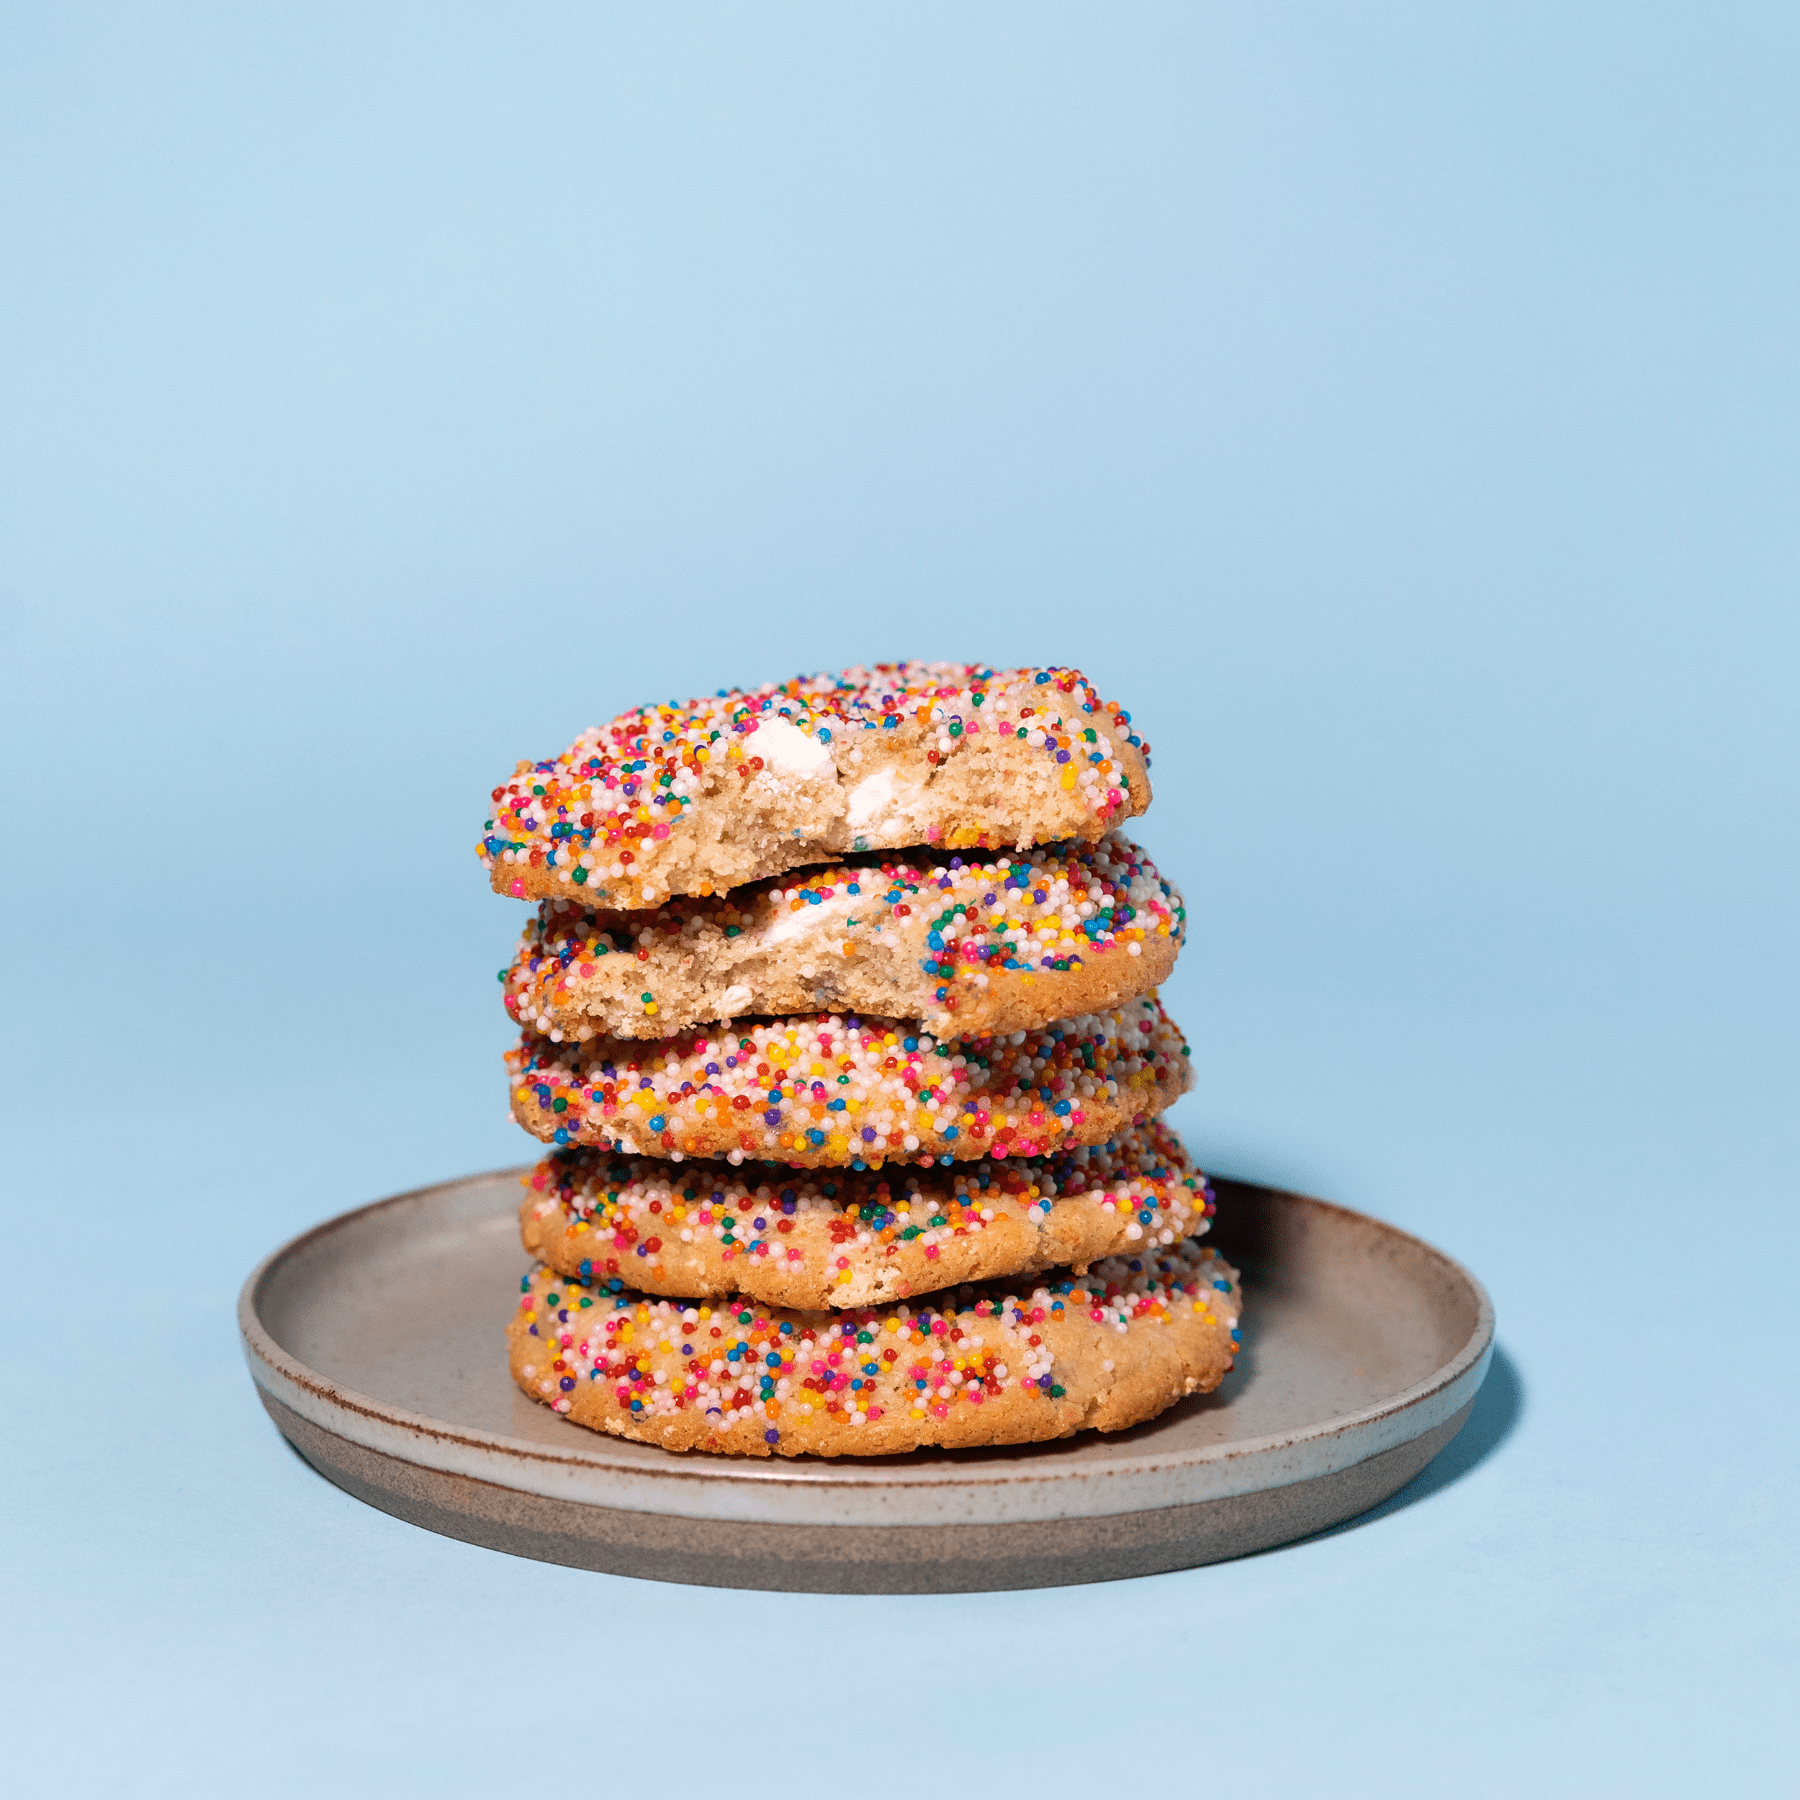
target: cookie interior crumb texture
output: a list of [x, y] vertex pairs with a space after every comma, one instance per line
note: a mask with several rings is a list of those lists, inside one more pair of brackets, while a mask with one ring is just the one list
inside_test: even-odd
[[1115, 833], [1099, 843], [982, 854], [895, 853], [774, 878], [714, 897], [685, 897], [636, 913], [602, 912], [573, 899], [545, 901], [526, 927], [511, 966], [502, 975], [506, 1008], [514, 1019], [557, 1042], [605, 1036], [659, 1038], [712, 1021], [839, 1009], [916, 1020], [941, 1039], [1023, 1030], [1120, 1003], [1155, 988], [1171, 972], [1186, 926], [1182, 898], [1140, 848]]
[[929, 1301], [846, 1313], [796, 1312], [742, 1300], [718, 1306], [648, 1298], [617, 1283], [581, 1283], [540, 1267], [526, 1277], [508, 1332], [512, 1375], [524, 1392], [589, 1428], [671, 1449], [750, 1455], [889, 1455], [927, 1446], [960, 1447], [1046, 1441], [1087, 1429], [1115, 1431], [1153, 1417], [1186, 1395], [1214, 1390], [1231, 1367], [1240, 1338], [1238, 1273], [1208, 1248], [1184, 1243], [1154, 1256], [1108, 1259], [1079, 1276], [1025, 1288], [996, 1283], [937, 1294]]
[[1148, 751], [1122, 708], [1103, 700], [1078, 669], [992, 669], [979, 665], [903, 661], [641, 708], [583, 732], [559, 757], [519, 765], [494, 791], [478, 850], [496, 892], [527, 899], [577, 897], [615, 910], [655, 905], [673, 895], [708, 894], [854, 852], [923, 845], [955, 851], [1095, 839], [1149, 805]]

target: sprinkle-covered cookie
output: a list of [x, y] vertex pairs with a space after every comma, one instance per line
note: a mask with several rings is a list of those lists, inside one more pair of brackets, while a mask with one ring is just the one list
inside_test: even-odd
[[844, 1313], [794, 1312], [745, 1301], [717, 1305], [650, 1299], [617, 1283], [581, 1283], [539, 1267], [528, 1277], [508, 1332], [513, 1378], [526, 1393], [589, 1428], [664, 1447], [752, 1455], [900, 1454], [923, 1446], [966, 1447], [1043, 1441], [1085, 1429], [1118, 1430], [1151, 1418], [1185, 1395], [1213, 1390], [1230, 1368], [1239, 1342], [1240, 1293], [1236, 1271], [1209, 1250], [1185, 1243], [1157, 1254], [1107, 1259], [1080, 1276], [1026, 1289], [995, 1283], [934, 1296], [933, 1302]]
[[1149, 805], [1148, 750], [1121, 709], [1103, 700], [1079, 671], [1064, 668], [995, 670], [980, 666], [903, 661], [636, 710], [585, 732], [560, 757], [523, 763], [497, 788], [478, 849], [496, 891], [520, 898], [576, 897], [611, 909], [641, 908], [684, 894], [706, 895], [848, 853], [924, 845], [957, 851], [1097, 838]]
[[1186, 1043], [1153, 995], [1113, 1010], [1068, 1019], [1035, 1031], [946, 1043], [906, 1022], [831, 1014], [757, 1022], [650, 1042], [608, 1038], [575, 1047], [528, 1032], [508, 1057], [513, 1115], [532, 1134], [557, 1144], [585, 1143], [663, 1157], [765, 1158], [800, 1166], [879, 1166], [884, 1161], [1043, 1155], [1067, 1144], [1102, 1143], [1170, 1106], [1193, 1082]]
[[559, 1275], [584, 1279], [619, 1277], [643, 1292], [694, 1299], [742, 1293], [767, 1304], [805, 1309], [866, 1307], [979, 1280], [1015, 1278], [1140, 1250], [1156, 1251], [1206, 1231], [1212, 1192], [1172, 1130], [1153, 1122], [1105, 1146], [1074, 1148], [1049, 1157], [954, 1164], [944, 1170], [801, 1171], [761, 1162], [732, 1173], [714, 1161], [682, 1164], [586, 1148], [555, 1152], [529, 1173], [520, 1217], [524, 1249]]
[[599, 913], [574, 900], [543, 901], [503, 976], [506, 1008], [515, 1020], [559, 1042], [604, 1036], [659, 1038], [712, 1021], [836, 1009], [918, 1020], [940, 1039], [1034, 1029], [1055, 1019], [1118, 1005], [1158, 986], [1172, 969], [1186, 924], [1182, 898], [1140, 849], [1115, 833], [1097, 844], [923, 859], [894, 855], [779, 877], [712, 898], [685, 897], [644, 913]]

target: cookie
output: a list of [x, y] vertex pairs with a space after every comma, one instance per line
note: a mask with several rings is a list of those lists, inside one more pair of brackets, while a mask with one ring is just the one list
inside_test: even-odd
[[526, 928], [504, 981], [506, 1009], [515, 1020], [559, 1042], [605, 1036], [653, 1038], [745, 1015], [782, 1015], [834, 1009], [917, 1020], [940, 1039], [1007, 1033], [1120, 1004], [1160, 985], [1173, 967], [1186, 926], [1182, 898], [1139, 848], [1115, 834], [1095, 845], [920, 860], [893, 857], [779, 877], [713, 898], [687, 897], [639, 914], [601, 913], [572, 900], [546, 901]]
[[1186, 1395], [1213, 1390], [1231, 1367], [1239, 1340], [1240, 1295], [1236, 1271], [1209, 1250], [1185, 1243], [1152, 1256], [1107, 1259], [1082, 1276], [1026, 1289], [999, 1283], [956, 1290], [913, 1308], [904, 1303], [847, 1314], [789, 1311], [746, 1301], [718, 1306], [648, 1298], [617, 1283], [583, 1284], [541, 1268], [529, 1275], [508, 1331], [511, 1372], [524, 1392], [589, 1428], [675, 1450], [699, 1449], [741, 1455], [888, 1455], [928, 1446], [969, 1447], [1053, 1440], [1084, 1429], [1119, 1430], [1152, 1417]]
[[963, 851], [1097, 838], [1149, 805], [1148, 751], [1122, 710], [1102, 699], [1079, 671], [902, 661], [639, 709], [586, 732], [551, 761], [523, 762], [492, 794], [492, 809], [477, 849], [496, 891], [519, 898], [578, 897], [615, 910], [651, 906], [673, 895], [710, 894], [853, 852], [923, 845]]
[[508, 1056], [513, 1117], [546, 1142], [594, 1144], [653, 1156], [763, 1158], [801, 1166], [879, 1166], [884, 1160], [1042, 1155], [1066, 1144], [1102, 1143], [1170, 1106], [1193, 1083], [1187, 1044], [1153, 995], [1103, 1013], [1079, 1016], [1034, 1031], [944, 1044], [907, 1022], [830, 1014], [757, 1022], [648, 1042], [608, 1038], [572, 1047], [529, 1032]]
[[1011, 1279], [1143, 1249], [1156, 1250], [1207, 1230], [1212, 1192], [1171, 1129], [1152, 1122], [1105, 1146], [1074, 1148], [1049, 1157], [960, 1163], [941, 1172], [912, 1169], [804, 1172], [762, 1162], [733, 1173], [708, 1161], [684, 1165], [587, 1148], [556, 1151], [526, 1176], [520, 1228], [526, 1252], [563, 1277], [622, 1277], [641, 1292], [694, 1299], [742, 1293], [769, 1305], [806, 1309], [866, 1307], [973, 1281]]

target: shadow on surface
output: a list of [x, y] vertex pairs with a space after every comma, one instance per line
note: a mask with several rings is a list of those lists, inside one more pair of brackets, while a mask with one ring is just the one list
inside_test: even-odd
[[[1368, 1511], [1297, 1542], [1314, 1543], [1361, 1528], [1419, 1502], [1453, 1484], [1496, 1453], [1515, 1430], [1524, 1410], [1525, 1394], [1519, 1371], [1502, 1346], [1496, 1344], [1490, 1367], [1466, 1424], [1440, 1453], [1406, 1486]], [[1276, 1554], [1290, 1546], [1279, 1546], [1266, 1554]]]

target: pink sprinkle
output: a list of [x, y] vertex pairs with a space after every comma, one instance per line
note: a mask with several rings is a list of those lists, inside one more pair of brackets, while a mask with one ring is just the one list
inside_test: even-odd
[[524, 897], [526, 889], [522, 879], [515, 878], [510, 887], [510, 892], [513, 897]]
[[657, 824], [652, 827], [652, 836], [657, 839], [666, 839], [669, 835], [669, 828], [667, 824]]

